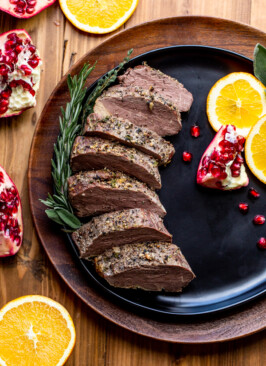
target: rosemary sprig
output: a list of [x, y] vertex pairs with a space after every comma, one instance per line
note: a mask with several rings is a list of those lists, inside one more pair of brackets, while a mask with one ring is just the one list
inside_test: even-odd
[[73, 213], [72, 208], [67, 199], [67, 178], [72, 174], [69, 162], [69, 158], [74, 140], [81, 130], [81, 125], [79, 122], [79, 118], [82, 110], [82, 106], [86, 93], [86, 89], [84, 86], [86, 80], [95, 67], [95, 65], [91, 66], [89, 64], [85, 64], [79, 74], [72, 77], [68, 74], [67, 82], [71, 99], [69, 103], [67, 103], [65, 110], [61, 107], [61, 112], [62, 116], [59, 117], [60, 132], [57, 141], [54, 145], [55, 158], [51, 160], [52, 168], [52, 176], [54, 184], [55, 193], [53, 195], [49, 194], [47, 200], [42, 200], [40, 201], [50, 208], [45, 211], [50, 219], [61, 225], [74, 230], [81, 226], [81, 222]]
[[73, 210], [68, 201], [67, 183], [67, 179], [72, 173], [69, 162], [72, 146], [75, 139], [81, 132], [87, 116], [92, 112], [96, 99], [102, 94], [103, 90], [116, 80], [118, 73], [128, 61], [133, 50], [129, 50], [127, 55], [117, 68], [108, 72], [107, 75], [99, 80], [95, 88], [84, 103], [86, 92], [85, 84], [86, 80], [95, 67], [95, 63], [92, 67], [86, 63], [79, 74], [72, 77], [68, 74], [67, 82], [71, 99], [67, 104], [65, 110], [61, 107], [61, 112], [62, 116], [59, 117], [60, 131], [57, 141], [54, 145], [54, 151], [55, 157], [51, 160], [52, 168], [52, 175], [55, 192], [52, 196], [49, 192], [46, 200], [40, 201], [48, 207], [45, 211], [48, 217], [59, 225], [63, 226], [65, 231], [72, 231], [78, 229], [81, 225], [80, 220], [74, 215]]

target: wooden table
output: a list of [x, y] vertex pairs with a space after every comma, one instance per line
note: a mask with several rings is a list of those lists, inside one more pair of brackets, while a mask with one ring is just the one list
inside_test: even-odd
[[[30, 146], [36, 123], [44, 105], [52, 90], [71, 65], [84, 54], [105, 40], [108, 36], [94, 36], [78, 31], [66, 20], [57, 3], [30, 20], [18, 20], [4, 13], [0, 13], [0, 33], [17, 28], [24, 28], [29, 32], [39, 49], [44, 62], [42, 78], [37, 107], [25, 112], [19, 117], [2, 121], [0, 129], [0, 164], [4, 166], [15, 182], [21, 194], [24, 217], [24, 243], [18, 255], [0, 261], [0, 306], [17, 297], [29, 294], [41, 294], [57, 300], [67, 308], [73, 318], [77, 333], [77, 343], [67, 365], [83, 366], [143, 366], [159, 365], [164, 366], [203, 366], [207, 365], [214, 366], [261, 366], [266, 364], [266, 338], [264, 332], [240, 340], [220, 344], [192, 346], [172, 344], [153, 340], [139, 336], [122, 329], [101, 317], [81, 302], [63, 282], [50, 263], [36, 236], [32, 221], [29, 205], [27, 185], [27, 169]], [[249, 24], [266, 32], [265, 0], [226, 0], [222, 1], [204, 0], [140, 0], [137, 10], [123, 27], [127, 28], [142, 22], [162, 17], [184, 15], [204, 15], [221, 17]]]

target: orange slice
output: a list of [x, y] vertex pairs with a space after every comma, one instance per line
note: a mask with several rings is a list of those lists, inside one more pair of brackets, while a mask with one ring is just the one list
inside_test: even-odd
[[245, 155], [246, 161], [250, 169], [257, 178], [261, 181], [266, 184], [266, 115], [264, 115], [253, 127], [250, 132], [247, 138], [245, 145]]
[[222, 125], [232, 124], [236, 126], [238, 133], [246, 137], [248, 134], [251, 128], [266, 111], [266, 105], [265, 88], [263, 84], [251, 74], [242, 72], [235, 72], [224, 77], [217, 81], [210, 91], [207, 98], [207, 113], [209, 121], [215, 131], [218, 131]]
[[75, 343], [75, 330], [73, 322], [68, 312], [63, 306], [47, 297], [32, 295], [18, 298], [6, 304], [0, 311], [0, 365], [3, 366], [58, 366], [64, 364], [72, 351]]
[[76, 0], [59, 0], [61, 8], [65, 15], [74, 26], [86, 32], [103, 34], [111, 32], [118, 28], [128, 20], [135, 10], [139, 0], [88, 0], [84, 1]]

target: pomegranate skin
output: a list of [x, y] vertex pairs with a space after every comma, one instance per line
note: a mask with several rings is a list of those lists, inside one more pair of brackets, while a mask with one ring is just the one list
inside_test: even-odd
[[[7, 0], [1, 0], [0, 3], [0, 10], [1, 10], [17, 18], [26, 19], [31, 17], [39, 13], [45, 9], [46, 8], [52, 5], [57, 0], [23, 0], [19, 6], [16, 2], [17, 1]], [[22, 3], [24, 3], [23, 7]]]
[[21, 202], [19, 194], [17, 189], [14, 183], [3, 168], [0, 165], [0, 257], [5, 257], [14, 255], [17, 253], [21, 246], [23, 238], [23, 224]]
[[205, 151], [200, 161], [197, 173], [197, 184], [201, 185], [208, 188], [223, 190], [234, 190], [248, 185], [249, 181], [244, 165], [244, 160], [241, 155], [245, 139], [237, 134], [235, 126], [231, 125], [227, 125], [221, 127]]

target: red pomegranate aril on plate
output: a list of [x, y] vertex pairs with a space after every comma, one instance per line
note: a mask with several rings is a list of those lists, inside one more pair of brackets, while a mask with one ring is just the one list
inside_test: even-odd
[[191, 162], [193, 157], [192, 153], [185, 151], [184, 150], [182, 157], [184, 162]]
[[191, 136], [195, 138], [199, 137], [200, 135], [200, 127], [196, 125], [192, 125], [194, 126], [191, 126], [190, 131]]
[[248, 193], [249, 197], [254, 199], [258, 199], [260, 196], [259, 192], [254, 189], [255, 188], [250, 188]]
[[259, 249], [265, 250], [266, 248], [266, 239], [265, 237], [261, 237], [257, 242], [257, 245]]
[[249, 205], [246, 203], [241, 202], [241, 204], [240, 202], [238, 206], [240, 211], [240, 212], [245, 213], [247, 213], [249, 209]]
[[265, 223], [265, 217], [262, 215], [256, 215], [253, 219], [253, 223], [257, 225], [261, 225]]

